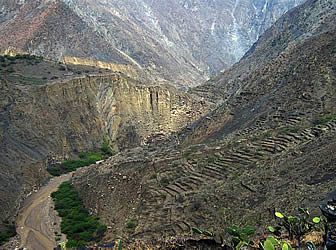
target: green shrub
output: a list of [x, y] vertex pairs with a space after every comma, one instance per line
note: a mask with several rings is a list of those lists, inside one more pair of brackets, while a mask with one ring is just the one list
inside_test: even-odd
[[101, 149], [103, 153], [106, 157], [110, 157], [114, 155], [114, 153], [109, 145], [109, 141], [105, 139], [104, 140], [103, 145]]
[[132, 229], [136, 227], [137, 225], [137, 224], [136, 220], [132, 219], [128, 221], [126, 225], [126, 227]]
[[16, 59], [16, 57], [9, 56], [6, 58], [10, 61], [15, 61]]
[[160, 183], [164, 186], [170, 185], [169, 184], [169, 179], [167, 177], [163, 177], [160, 181]]
[[48, 166], [47, 170], [51, 175], [56, 176], [60, 176], [60, 175], [74, 171], [79, 168], [87, 166], [94, 164], [98, 161], [102, 160], [107, 157], [112, 155], [114, 153], [110, 153], [113, 151], [108, 151], [108, 150], [105, 145], [106, 150], [102, 152], [86, 153], [80, 153], [79, 155], [80, 159], [78, 160], [67, 160], [60, 164]]
[[5, 228], [4, 232], [0, 232], [0, 246], [9, 240], [10, 238], [15, 236], [16, 234], [16, 229], [14, 225], [11, 225], [6, 223], [4, 226]]
[[81, 247], [85, 247], [88, 242], [95, 241], [97, 242], [101, 240], [104, 235], [106, 231], [106, 226], [100, 223], [97, 219], [90, 216], [88, 212], [82, 204], [82, 202], [78, 195], [77, 191], [72, 188], [71, 182], [64, 182], [59, 186], [58, 190], [51, 195], [55, 203], [55, 208], [60, 216], [62, 217], [61, 228], [62, 233], [66, 234], [69, 241], [67, 243], [67, 247], [72, 248]]
[[7, 69], [7, 72], [10, 73], [14, 73], [16, 71], [11, 67]]

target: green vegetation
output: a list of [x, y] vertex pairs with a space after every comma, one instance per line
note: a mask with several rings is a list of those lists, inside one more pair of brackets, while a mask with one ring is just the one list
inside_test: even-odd
[[283, 241], [280, 241], [276, 239], [272, 236], [267, 236], [266, 241], [265, 239], [264, 243], [261, 243], [261, 246], [266, 250], [273, 250], [278, 249], [278, 247], [282, 250], [290, 250], [292, 249], [291, 245], [287, 242]]
[[16, 56], [4, 55], [0, 56], [0, 61], [3, 62], [6, 60], [10, 61], [21, 60], [32, 60], [39, 61], [43, 60], [43, 57], [39, 56], [32, 55], [28, 54], [17, 54]]
[[198, 227], [192, 227], [192, 231], [195, 233], [196, 233], [210, 237], [214, 237], [215, 235], [211, 232], [197, 228]]
[[98, 161], [105, 159], [114, 155], [114, 154], [109, 146], [108, 142], [104, 140], [104, 143], [102, 149], [101, 147], [101, 152], [85, 153], [80, 153], [79, 156], [80, 159], [76, 160], [68, 160], [60, 164], [58, 164], [47, 166], [47, 170], [51, 175], [56, 176], [60, 176], [60, 175], [74, 171], [79, 168], [87, 166], [94, 164]]
[[102, 153], [107, 157], [110, 157], [114, 155], [114, 153], [109, 145], [109, 141], [105, 139], [104, 140], [103, 145], [101, 149]]
[[92, 216], [89, 216], [88, 212], [84, 207], [81, 200], [78, 195], [77, 191], [72, 188], [71, 182], [65, 182], [60, 185], [57, 192], [52, 193], [51, 197], [52, 197], [55, 203], [55, 208], [61, 218], [62, 216], [61, 229], [62, 233], [66, 234], [68, 241], [66, 245], [68, 248], [85, 247], [87, 243], [92, 241], [99, 242], [103, 237], [106, 230], [106, 226], [100, 223], [97, 218], [93, 218]]
[[170, 185], [169, 184], [169, 179], [167, 177], [163, 177], [160, 181], [160, 183], [164, 186]]
[[290, 241], [291, 240], [296, 239], [298, 243], [299, 246], [303, 237], [303, 236], [312, 231], [320, 231], [319, 224], [322, 220], [318, 217], [315, 217], [311, 219], [309, 219], [310, 215], [309, 211], [305, 209], [299, 208], [296, 216], [286, 216], [279, 212], [276, 212], [275, 215], [278, 219], [279, 221], [278, 225], [277, 230], [276, 230], [272, 227], [268, 227], [270, 231], [276, 234], [277, 233], [276, 231], [280, 231], [282, 228], [286, 230], [289, 236]]
[[15, 236], [16, 234], [15, 226], [13, 225], [11, 225], [7, 223], [3, 225], [3, 230], [0, 231], [0, 246], [9, 240], [10, 238]]
[[313, 123], [316, 125], [325, 124], [335, 119], [336, 119], [336, 114], [331, 114], [333, 115], [323, 116], [322, 116], [316, 119]]
[[252, 235], [253, 237], [255, 233], [255, 231], [251, 226], [247, 226], [242, 228], [238, 226], [234, 225], [228, 228], [227, 227], [227, 232], [232, 236], [231, 241], [231, 243], [235, 250], [236, 249], [240, 249], [245, 246], [250, 246], [254, 245], [254, 243], [251, 239]]
[[94, 160], [85, 159], [81, 159], [79, 160], [70, 160], [66, 161], [61, 164], [52, 165], [47, 167], [47, 171], [52, 175], [55, 176], [60, 176], [60, 175], [74, 171], [78, 168], [88, 166], [97, 162]]
[[132, 219], [128, 221], [126, 225], [127, 228], [132, 229], [136, 227], [137, 225], [137, 221], [134, 219]]

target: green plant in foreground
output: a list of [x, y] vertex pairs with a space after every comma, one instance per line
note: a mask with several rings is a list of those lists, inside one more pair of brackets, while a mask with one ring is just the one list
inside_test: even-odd
[[204, 235], [210, 237], [214, 237], [215, 235], [211, 232], [204, 230], [202, 230], [196, 227], [192, 227], [192, 231], [196, 233]]
[[267, 236], [267, 237], [263, 244], [262, 242], [261, 245], [262, 249], [267, 250], [275, 250], [276, 248], [280, 248], [282, 250], [292, 250], [292, 249], [291, 245], [287, 242], [281, 242], [276, 239], [272, 236]]
[[117, 241], [118, 246], [118, 250], [122, 250], [122, 242], [119, 238]]
[[226, 231], [232, 236], [232, 237], [231, 241], [234, 248], [238, 250], [245, 246], [250, 246], [254, 245], [254, 243], [251, 239], [251, 237], [255, 234], [255, 230], [250, 226], [247, 226], [242, 228], [238, 226], [234, 225], [226, 229]]
[[[296, 216], [286, 216], [279, 212], [276, 212], [275, 215], [280, 221], [279, 226], [285, 228], [287, 231], [289, 235], [289, 239], [291, 240], [296, 239], [299, 245], [300, 245], [303, 236], [308, 233], [314, 230], [318, 230], [319, 228], [318, 226], [321, 221], [322, 220], [318, 217], [314, 217], [313, 219], [309, 219], [310, 215], [309, 211], [305, 209], [300, 208]], [[270, 231], [272, 232], [273, 227], [269, 227]]]

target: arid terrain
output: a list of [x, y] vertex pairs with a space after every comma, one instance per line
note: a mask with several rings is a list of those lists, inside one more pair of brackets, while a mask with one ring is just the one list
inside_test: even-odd
[[[101, 244], [113, 244], [119, 238], [127, 249], [144, 249], [160, 245], [161, 249], [174, 249], [173, 244], [181, 244], [181, 249], [190, 249], [191, 245], [206, 249], [220, 249], [222, 244], [228, 246], [232, 243], [226, 229], [230, 225], [251, 226], [256, 230], [255, 238], [265, 234], [267, 226], [275, 224], [274, 212], [279, 211], [287, 215], [293, 214], [298, 207], [308, 208], [312, 216], [320, 216], [319, 204], [335, 190], [336, 142], [336, 0], [308, 0], [279, 17], [288, 8], [298, 5], [300, 1], [257, 1], [253, 4], [245, 1], [214, 2], [212, 7], [209, 2], [192, 3], [188, 1], [157, 2], [166, 8], [168, 14], [158, 21], [154, 17], [163, 10], [154, 8], [154, 2], [142, 1], [117, 3], [113, 1], [67, 1], [41, 1], [11, 4], [1, 15], [0, 29], [10, 33], [17, 46], [8, 41], [7, 55], [0, 58], [0, 217], [4, 225], [16, 221], [21, 246], [33, 249], [49, 249], [57, 245], [55, 232], [60, 232], [59, 223], [50, 195], [65, 179], [76, 190], [89, 215], [94, 216], [107, 227]], [[185, 25], [192, 27], [192, 16], [205, 17], [209, 9], [221, 7], [232, 12], [225, 13], [231, 18], [217, 19], [211, 39], [200, 42], [202, 46], [191, 45], [199, 38], [192, 40], [189, 33], [182, 35], [183, 27], [169, 21], [174, 15], [168, 10], [172, 8], [188, 17]], [[78, 169], [73, 173], [51, 179], [46, 167], [70, 160], [82, 159], [82, 153], [97, 152], [106, 144], [110, 151], [118, 152], [102, 162]], [[51, 48], [41, 34], [51, 32], [50, 37], [58, 33], [59, 26], [50, 29], [50, 23], [64, 18], [63, 11], [68, 13], [72, 40], [64, 39]], [[218, 40], [217, 21], [230, 23], [225, 38]], [[66, 41], [76, 46], [79, 27], [86, 27], [83, 46], [67, 47]], [[234, 53], [230, 55], [212, 44], [224, 44], [236, 36], [238, 42], [227, 48]], [[14, 38], [16, 27], [27, 29], [30, 37]], [[196, 51], [210, 48], [214, 56], [196, 56]], [[209, 241], [205, 243], [195, 228], [207, 231]], [[145, 42], [140, 46], [133, 38], [143, 31]], [[187, 89], [184, 87], [210, 77], [215, 76], [198, 86]], [[109, 44], [100, 54], [91, 49], [93, 41], [98, 51], [108, 40]], [[210, 18], [197, 20], [206, 27], [214, 22]], [[247, 27], [240, 27], [252, 15], [256, 19]], [[116, 24], [122, 24], [122, 29], [112, 37], [110, 32], [115, 30]], [[33, 17], [21, 27], [20, 17]], [[34, 53], [37, 56], [17, 55], [18, 51]], [[10, 22], [5, 20], [9, 16], [16, 17]], [[176, 30], [170, 38], [166, 32]], [[133, 32], [128, 41], [126, 32]], [[182, 42], [189, 39], [193, 41], [187, 44]], [[55, 59], [44, 59], [40, 55]]]
[[18, 229], [18, 233], [20, 237], [20, 247], [39, 250], [48, 249], [52, 249], [56, 247], [55, 232], [60, 232], [60, 222], [56, 212], [53, 210], [52, 200], [50, 196], [52, 192], [55, 192], [61, 183], [70, 179], [72, 174], [67, 174], [60, 177], [53, 178], [47, 185], [43, 187], [37, 192], [31, 195], [25, 202], [18, 215], [16, 224]]

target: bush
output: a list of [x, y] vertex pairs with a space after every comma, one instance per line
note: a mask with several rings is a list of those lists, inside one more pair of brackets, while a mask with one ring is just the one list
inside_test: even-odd
[[114, 153], [110, 147], [109, 144], [108, 140], [104, 139], [103, 146], [101, 149], [103, 153], [106, 157], [110, 157], [114, 155]]
[[137, 224], [136, 220], [132, 219], [133, 220], [129, 220], [126, 225], [126, 227], [132, 229], [136, 227], [137, 225]]
[[97, 219], [90, 216], [88, 212], [82, 204], [81, 200], [78, 195], [77, 191], [72, 188], [71, 182], [64, 182], [59, 186], [58, 191], [54, 192], [51, 196], [55, 202], [55, 208], [61, 217], [62, 217], [61, 228], [62, 233], [66, 234], [69, 241], [67, 243], [67, 247], [71, 248], [72, 247], [85, 247], [88, 242], [95, 241], [97, 242], [101, 240], [104, 235], [106, 231], [106, 226], [100, 223]]
[[16, 59], [16, 57], [9, 56], [6, 58], [10, 61], [15, 61]]
[[16, 229], [14, 225], [11, 225], [6, 223], [4, 226], [5, 228], [4, 232], [1, 232], [0, 235], [0, 245], [1, 245], [8, 241], [10, 238], [15, 236], [16, 234]]

